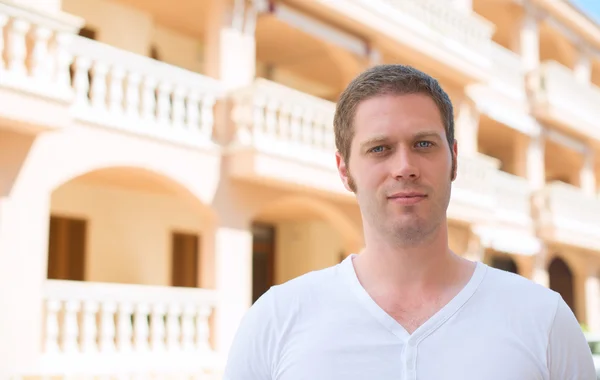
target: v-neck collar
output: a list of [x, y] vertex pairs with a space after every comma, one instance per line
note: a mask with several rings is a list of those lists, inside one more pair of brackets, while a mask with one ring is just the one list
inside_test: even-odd
[[353, 262], [353, 260], [358, 254], [351, 254], [341, 263], [343, 275], [348, 285], [352, 291], [357, 297], [362, 306], [366, 308], [375, 319], [396, 336], [403, 341], [409, 341], [413, 344], [417, 344], [423, 339], [436, 330], [462, 307], [476, 291], [483, 279], [487, 270], [487, 265], [481, 262], [476, 262], [476, 267], [469, 281], [454, 298], [411, 334], [399, 323], [375, 302], [359, 282]]

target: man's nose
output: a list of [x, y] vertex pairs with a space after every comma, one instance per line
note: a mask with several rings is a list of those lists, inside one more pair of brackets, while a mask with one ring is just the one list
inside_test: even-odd
[[394, 179], [399, 180], [417, 180], [420, 176], [420, 172], [417, 164], [418, 158], [415, 153], [408, 148], [399, 148], [393, 158], [393, 171], [393, 175]]

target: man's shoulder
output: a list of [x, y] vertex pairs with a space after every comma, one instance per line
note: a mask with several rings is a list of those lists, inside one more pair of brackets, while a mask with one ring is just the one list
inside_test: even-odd
[[486, 295], [493, 299], [495, 303], [502, 307], [513, 307], [517, 310], [532, 312], [537, 312], [545, 314], [555, 312], [561, 297], [559, 293], [551, 289], [533, 281], [519, 274], [514, 273], [491, 267], [488, 267], [486, 278], [483, 285], [483, 289]]

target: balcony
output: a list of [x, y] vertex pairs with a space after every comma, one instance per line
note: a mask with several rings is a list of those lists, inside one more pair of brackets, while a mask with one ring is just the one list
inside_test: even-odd
[[333, 12], [345, 18], [348, 27], [352, 28], [361, 27], [366, 30], [360, 32], [374, 42], [392, 52], [402, 50], [402, 60], [409, 62], [412, 58], [422, 66], [431, 67], [436, 76], [440, 74], [452, 76], [453, 80], [462, 80], [466, 83], [478, 82], [484, 78], [489, 68], [489, 49], [494, 28], [493, 24], [474, 13], [463, 12], [445, 1], [433, 0], [343, 0], [339, 1], [319, 0], [310, 3], [300, 0], [291, 0], [304, 8], [308, 7], [325, 12]]
[[72, 99], [69, 81], [69, 60], [67, 48], [71, 35], [83, 24], [83, 20], [64, 14], [49, 15], [29, 8], [23, 8], [11, 2], [0, 0], [0, 102], [3, 106], [0, 121], [2, 128], [11, 128], [34, 133], [63, 127], [70, 119], [66, 106]]
[[553, 61], [543, 63], [533, 75], [534, 87], [534, 98], [533, 111], [535, 116], [568, 132], [572, 132], [583, 137], [592, 137], [600, 142], [600, 130], [597, 126], [597, 122], [600, 118], [600, 88], [592, 84], [579, 83], [571, 70]]
[[220, 364], [209, 344], [209, 318], [216, 301], [215, 294], [210, 290], [191, 288], [181, 288], [51, 280], [47, 280], [45, 287], [45, 325], [43, 341], [44, 351], [39, 373], [46, 375], [71, 374], [90, 376], [106, 376], [138, 374], [145, 378], [155, 375], [177, 374], [190, 376], [217, 369]]
[[516, 53], [496, 43], [491, 43], [490, 48], [490, 54], [492, 61], [492, 76], [493, 86], [508, 96], [516, 100], [525, 101], [525, 92], [524, 71], [520, 56]]
[[496, 206], [495, 208], [497, 221], [506, 223], [523, 228], [528, 228], [532, 226], [531, 199], [531, 188], [527, 179], [498, 170], [494, 175], [493, 184], [493, 191], [495, 198]]
[[7, 42], [5, 48], [0, 43], [0, 104], [15, 104], [4, 108], [0, 120], [5, 119], [7, 125], [23, 126], [38, 130], [59, 129], [76, 122], [90, 124], [110, 130], [151, 137], [163, 141], [194, 146], [213, 147], [211, 141], [214, 122], [213, 105], [223, 94], [220, 84], [214, 79], [101, 43], [73, 35], [82, 22], [77, 18], [65, 15], [47, 16], [0, 1], [0, 36], [4, 33]]
[[236, 138], [231, 150], [230, 168], [232, 176], [241, 179], [261, 182], [268, 181], [279, 186], [309, 189], [335, 194], [349, 196], [349, 192], [345, 190], [337, 174], [335, 159], [335, 146], [333, 130], [333, 120], [336, 104], [260, 78], [250, 86], [233, 94], [234, 104], [233, 116], [236, 130]]
[[219, 83], [211, 78], [82, 37], [75, 36], [72, 44], [68, 47], [70, 55], [74, 57], [74, 67], [73, 84], [74, 100], [72, 108], [72, 116], [77, 120], [108, 128], [126, 132], [149, 136], [177, 143], [198, 146], [212, 146], [211, 140], [214, 122], [214, 104], [223, 93]]
[[543, 192], [544, 207], [541, 211], [541, 232], [544, 237], [555, 242], [596, 250], [600, 250], [600, 200], [597, 196], [593, 197], [585, 194], [581, 189], [562, 182], [552, 182], [546, 186]]
[[453, 184], [451, 200], [448, 210], [448, 215], [449, 219], [457, 220], [468, 223], [477, 223], [489, 220], [490, 216], [494, 214], [495, 199], [493, 191], [494, 181], [494, 176], [497, 170], [498, 164], [494, 159], [483, 155], [479, 155], [475, 157], [461, 157], [459, 154], [458, 163], [458, 172], [457, 177]]

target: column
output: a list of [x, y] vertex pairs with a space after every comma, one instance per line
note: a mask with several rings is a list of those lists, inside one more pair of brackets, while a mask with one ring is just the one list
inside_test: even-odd
[[39, 10], [47, 12], [57, 12], [61, 10], [62, 6], [62, 0], [14, 0], [12, 1], [26, 8], [30, 8]]
[[537, 283], [546, 287], [549, 287], [549, 276], [547, 268], [547, 248], [543, 246], [539, 253], [533, 256], [516, 255], [514, 258], [518, 268], [519, 274]]
[[594, 152], [592, 148], [587, 148], [584, 154], [584, 159], [583, 165], [580, 172], [580, 186], [585, 194], [594, 197], [596, 194], [596, 181], [594, 169]]
[[532, 190], [534, 191], [543, 190], [546, 181], [545, 174], [545, 129], [542, 127], [531, 136], [527, 149], [526, 160], [526, 171]]
[[0, 290], [0, 358], [0, 379], [16, 371], [33, 368], [41, 353], [43, 314], [42, 304], [43, 300], [43, 289], [46, 276], [50, 200], [49, 194], [40, 194], [30, 187], [18, 189], [14, 185], [9, 194], [0, 195]]
[[475, 157], [478, 152], [478, 135], [479, 119], [480, 115], [476, 105], [472, 100], [465, 96], [461, 99], [458, 111], [458, 116], [456, 122], [456, 128], [455, 137], [458, 143], [458, 148], [459, 156]]
[[589, 84], [591, 80], [592, 71], [592, 67], [591, 63], [590, 54], [587, 48], [583, 47], [579, 49], [579, 53], [574, 69], [574, 75], [578, 83]]
[[526, 3], [524, 9], [524, 13], [513, 36], [513, 50], [521, 55], [523, 66], [526, 72], [534, 70], [538, 68], [540, 63], [539, 18], [538, 12]]
[[585, 300], [585, 316], [587, 325], [590, 330], [596, 333], [600, 333], [600, 270], [598, 263], [595, 263], [589, 266], [585, 280], [584, 289], [585, 295], [581, 299]]
[[227, 179], [227, 174], [223, 173], [212, 207], [216, 212], [217, 220], [214, 226], [213, 234], [208, 236], [206, 244], [203, 248], [208, 252], [212, 252], [213, 272], [211, 287], [217, 291], [218, 295], [217, 305], [215, 310], [212, 341], [218, 354], [227, 355], [241, 320], [252, 304], [252, 269], [253, 237], [251, 227], [252, 220], [249, 205], [242, 200], [243, 195], [233, 189], [231, 181]]
[[263, 10], [265, 1], [237, 0], [209, 0], [209, 24], [206, 41], [206, 66], [207, 74], [222, 81], [228, 90], [250, 84], [254, 80], [256, 69], [256, 52], [255, 29], [258, 13]]

